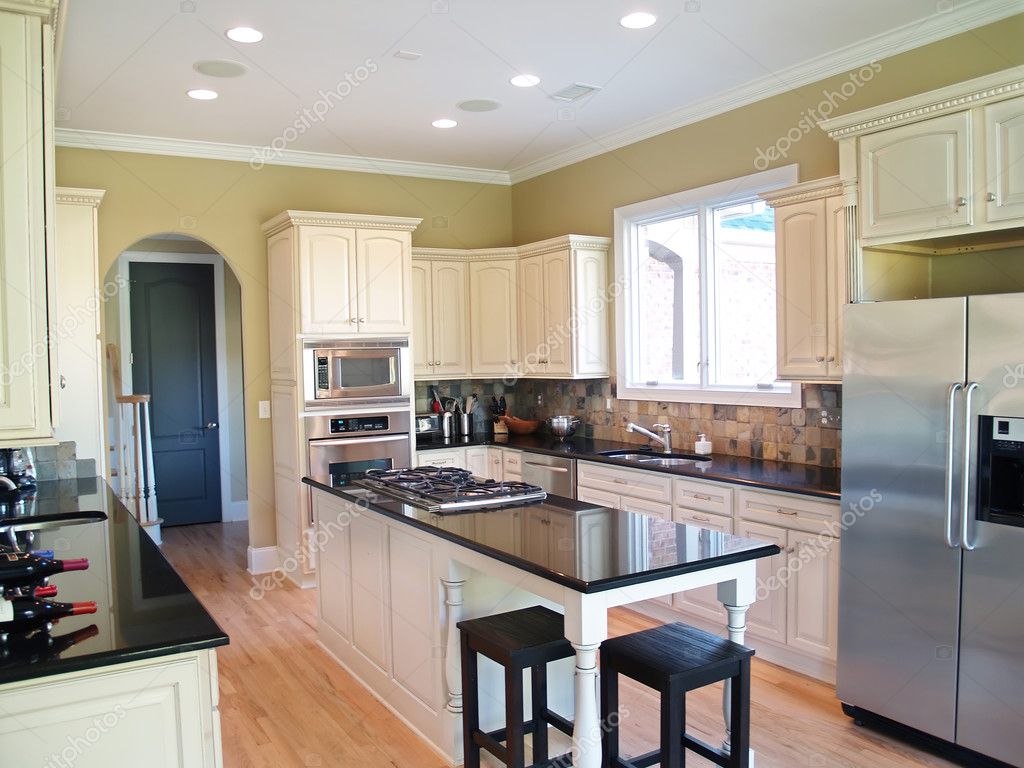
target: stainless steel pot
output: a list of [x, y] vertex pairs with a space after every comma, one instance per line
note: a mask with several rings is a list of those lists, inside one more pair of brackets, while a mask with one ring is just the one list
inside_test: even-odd
[[549, 426], [553, 435], [564, 441], [572, 437], [580, 424], [580, 420], [577, 416], [557, 415], [550, 418], [548, 421]]

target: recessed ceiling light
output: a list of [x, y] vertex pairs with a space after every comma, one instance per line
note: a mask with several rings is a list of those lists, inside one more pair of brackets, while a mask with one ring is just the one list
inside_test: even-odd
[[413, 61], [418, 59], [423, 55], [417, 52], [406, 50], [399, 50], [394, 53], [394, 57], [407, 60]]
[[193, 69], [201, 74], [213, 77], [228, 78], [238, 77], [244, 75], [249, 70], [246, 66], [238, 62], [227, 60], [215, 59], [217, 60], [206, 60], [194, 62]]
[[536, 86], [540, 83], [540, 78], [531, 74], [520, 74], [510, 78], [510, 82], [513, 86], [524, 88]]
[[626, 15], [621, 18], [619, 23], [623, 27], [629, 29], [641, 29], [649, 27], [655, 24], [657, 20], [656, 16], [647, 12], [635, 12]]
[[187, 91], [187, 95], [192, 98], [198, 100], [213, 100], [218, 98], [218, 93], [215, 91], [207, 89], [192, 89]]
[[256, 43], [262, 41], [264, 37], [263, 33], [253, 28], [242, 26], [228, 29], [225, 34], [230, 39], [236, 42], [243, 43]]
[[486, 112], [496, 110], [502, 105], [496, 101], [488, 99], [472, 99], [460, 102], [456, 105], [460, 110], [471, 112]]
[[433, 120], [432, 125], [433, 127], [445, 129], [450, 128], [455, 128], [458, 124], [456, 120], [445, 118]]

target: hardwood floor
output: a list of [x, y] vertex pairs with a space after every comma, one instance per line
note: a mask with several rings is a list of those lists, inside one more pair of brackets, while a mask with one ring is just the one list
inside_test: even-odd
[[[315, 645], [315, 592], [285, 584], [256, 601], [249, 595], [254, 580], [245, 569], [247, 530], [245, 522], [165, 529], [163, 551], [232, 640], [230, 645], [218, 650], [225, 768], [347, 768], [351, 767], [438, 768], [446, 762]], [[752, 740], [759, 768], [833, 767], [852, 768], [894, 768], [953, 765], [867, 729], [858, 728], [842, 714], [831, 687], [755, 658], [752, 688]], [[631, 755], [655, 747], [658, 725], [657, 696], [626, 680], [621, 691], [623, 751]], [[718, 686], [693, 693], [687, 699], [687, 728], [707, 740], [721, 740], [721, 694]], [[643, 629], [653, 623], [635, 612], [617, 608], [611, 618], [612, 635]], [[688, 766], [711, 766], [709, 762], [688, 754]]]

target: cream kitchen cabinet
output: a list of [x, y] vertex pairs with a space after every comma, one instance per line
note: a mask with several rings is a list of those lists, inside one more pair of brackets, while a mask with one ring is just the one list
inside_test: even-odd
[[609, 375], [608, 306], [607, 258], [609, 239], [570, 235], [519, 247], [519, 335], [522, 374], [526, 377], [592, 378]]
[[498, 260], [474, 261], [470, 263], [470, 370], [472, 376], [503, 377], [515, 376], [519, 366], [518, 310], [517, 285], [517, 262], [513, 259], [504, 258]]
[[467, 458], [467, 448], [449, 448], [445, 449], [437, 449], [417, 452], [415, 456], [416, 466], [429, 466], [449, 468], [466, 468]]
[[[676, 478], [673, 483], [673, 506], [672, 517], [675, 521], [702, 528], [727, 533], [733, 533], [733, 510], [734, 492], [731, 487], [720, 483], [703, 482], [686, 478]], [[716, 587], [706, 587], [679, 593], [673, 596], [673, 603], [676, 607], [714, 622], [722, 622], [725, 618], [725, 611], [718, 599]]]
[[46, 79], [52, 71], [52, 44], [51, 13], [57, 3], [44, 0], [38, 3], [6, 3], [0, 17], [0, 150], [4, 161], [0, 170], [0, 192], [3, 202], [0, 217], [0, 269], [4, 278], [0, 287], [0, 326], [3, 332], [4, 375], [0, 376], [0, 444], [21, 445], [49, 441], [53, 436], [53, 418], [59, 405], [57, 385], [51, 388], [51, 370], [56, 379], [56, 347], [48, 344], [48, 306], [53, 310], [57, 299], [54, 281], [47, 285], [48, 268], [52, 273], [55, 248], [49, 232], [48, 212], [53, 212], [52, 84]]
[[426, 257], [419, 251], [414, 250], [412, 265], [413, 318], [411, 343], [415, 378], [428, 380], [466, 377], [469, 373], [469, 332], [468, 263], [464, 261], [441, 261]]
[[491, 466], [489, 461], [488, 450], [486, 447], [470, 447], [465, 449], [466, 462], [463, 468], [469, 470], [474, 477], [485, 478], [490, 477], [490, 472]]
[[765, 195], [764, 199], [774, 208], [776, 239], [777, 343], [777, 370], [779, 379], [802, 381], [842, 380], [842, 305], [848, 302], [847, 276], [849, 263], [846, 220], [847, 214], [846, 200], [838, 176], [799, 185]]
[[501, 479], [508, 481], [522, 481], [522, 452], [514, 449], [505, 448], [500, 450], [502, 464]]
[[525, 530], [523, 538], [523, 544], [525, 556], [554, 570], [570, 574], [576, 572], [576, 534], [574, 526], [574, 515], [553, 510], [526, 507], [525, 512]]
[[821, 122], [820, 126], [839, 142], [840, 174], [847, 186], [857, 188], [860, 244], [871, 246], [1024, 227], [1024, 170], [1021, 166], [1019, 147], [1024, 135], [1024, 97], [1019, 96], [1024, 80], [1014, 68]]
[[272, 376], [294, 377], [297, 365], [295, 339], [301, 335], [404, 334], [412, 329], [411, 233], [422, 219], [287, 210], [262, 225], [268, 241], [268, 275], [275, 279], [270, 282], [270, 331], [272, 346]]

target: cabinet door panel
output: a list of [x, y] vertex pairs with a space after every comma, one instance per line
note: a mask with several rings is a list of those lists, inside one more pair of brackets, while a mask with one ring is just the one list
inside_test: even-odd
[[756, 539], [778, 545], [783, 552], [779, 555], [757, 560], [758, 599], [751, 606], [747, 614], [747, 624], [750, 634], [779, 642], [785, 644], [787, 637], [787, 607], [786, 566], [787, 531], [781, 528], [742, 520], [736, 522], [737, 535]]
[[487, 515], [481, 516], [476, 527], [476, 533], [482, 543], [506, 553], [519, 554], [522, 549], [522, 512], [516, 511], [509, 514], [491, 516]]
[[984, 113], [986, 149], [987, 192], [995, 199], [987, 200], [986, 219], [991, 222], [1024, 218], [1024, 127], [1024, 97], [1001, 102], [985, 107]]
[[317, 527], [322, 544], [319, 548], [317, 575], [317, 593], [320, 620], [346, 640], [351, 641], [351, 600], [349, 522], [351, 517], [343, 503], [334, 499], [323, 493], [313, 493], [313, 500]]
[[295, 309], [298, 300], [295, 296], [295, 272], [293, 264], [294, 230], [287, 230], [272, 237], [268, 242], [269, 322], [269, 341], [271, 360], [271, 380], [297, 382], [296, 361], [296, 336], [298, 325]]
[[412, 305], [412, 332], [410, 343], [413, 361], [414, 375], [418, 377], [430, 378], [435, 374], [434, 365], [436, 358], [434, 351], [434, 343], [432, 267], [431, 262], [413, 260], [411, 270], [411, 280], [413, 300]]
[[311, 227], [303, 226], [298, 228], [301, 320], [300, 332], [312, 334], [325, 333], [353, 333], [357, 331], [356, 284], [356, 231], [350, 228], [321, 226]]
[[409, 331], [409, 319], [411, 300], [410, 272], [411, 260], [411, 244], [409, 232], [394, 233], [358, 230], [357, 235], [357, 248], [358, 298], [357, 302], [360, 332], [375, 333], [403, 333]]
[[475, 477], [484, 478], [489, 478], [490, 465], [488, 459], [488, 449], [483, 447], [465, 448], [465, 469], [469, 470]]
[[521, 260], [519, 264], [519, 300], [520, 342], [523, 358], [523, 373], [546, 373], [544, 361], [547, 350], [544, 345], [546, 333], [544, 275], [544, 257], [539, 255]]
[[787, 640], [789, 645], [802, 651], [827, 659], [836, 659], [838, 610], [839, 546], [837, 539], [791, 530], [788, 535], [790, 557], [794, 565], [788, 587], [788, 609]]
[[543, 316], [544, 372], [549, 375], [571, 375], [571, 352], [573, 335], [570, 331], [571, 297], [569, 251], [545, 255], [543, 263], [543, 289], [544, 311]]
[[438, 633], [434, 625], [434, 617], [441, 614], [436, 580], [432, 575], [430, 547], [428, 543], [393, 528], [389, 533], [390, 560], [392, 569], [390, 593], [393, 675], [396, 682], [415, 696], [434, 712], [439, 708], [438, 693], [443, 690], [440, 684], [440, 659], [435, 653]]
[[492, 375], [507, 376], [515, 373], [518, 363], [518, 322], [516, 261], [474, 263], [470, 265], [470, 311], [471, 323], [470, 342], [471, 346], [470, 363], [472, 375]]
[[561, 573], [572, 574], [576, 572], [576, 543], [574, 533], [574, 514], [562, 514], [554, 511], [549, 514], [550, 526], [550, 538], [549, 542], [550, 566]]
[[390, 668], [388, 627], [389, 623], [387, 574], [388, 570], [387, 529], [384, 524], [366, 515], [352, 518], [349, 528], [351, 552], [352, 612], [353, 621], [352, 630], [353, 645], [368, 659], [383, 671], [388, 672]]
[[[726, 624], [726, 613], [722, 604], [718, 599], [717, 586], [713, 585], [678, 593], [673, 596], [673, 603], [675, 607], [718, 624]], [[708, 513], [698, 510], [676, 507], [673, 513], [673, 519], [678, 522], [704, 529], [732, 533], [733, 529], [733, 521], [731, 517]]]
[[575, 313], [575, 329], [573, 374], [579, 376], [591, 376], [608, 375], [610, 369], [609, 326], [608, 314], [609, 310], [607, 251], [593, 248], [580, 248], [575, 251], [574, 261], [575, 285], [573, 308]]
[[[663, 520], [672, 520], [672, 507], [670, 503], [647, 500], [624, 495], [620, 497], [619, 508], [625, 511], [651, 516]], [[672, 595], [663, 595], [652, 600], [670, 606], [672, 602]]]
[[775, 212], [777, 281], [780, 292], [777, 308], [778, 358], [778, 376], [786, 378], [818, 378], [826, 375], [827, 278], [825, 268], [826, 229], [824, 199], [778, 207]]
[[611, 508], [618, 509], [620, 504], [620, 496], [608, 492], [585, 487], [579, 487], [577, 491], [577, 500], [582, 502], [594, 504]]
[[849, 301], [848, 276], [849, 264], [848, 237], [846, 217], [847, 208], [845, 198], [841, 196], [835, 196], [824, 199], [826, 224], [825, 272], [827, 281], [826, 372], [828, 377], [841, 380], [842, 374], [842, 324], [843, 306]]
[[970, 136], [970, 112], [961, 112], [882, 131], [860, 138], [860, 177], [862, 236], [868, 238], [932, 231], [971, 224], [971, 204], [958, 204], [958, 198], [972, 195]]
[[504, 475], [503, 456], [502, 449], [498, 448], [487, 448], [487, 455], [488, 477], [497, 481], [501, 481], [505, 479]]
[[437, 363], [434, 369], [435, 375], [460, 376], [468, 374], [468, 320], [469, 306], [467, 298], [467, 265], [463, 262], [441, 262], [433, 264], [432, 286], [433, 328], [433, 362]]

